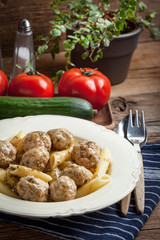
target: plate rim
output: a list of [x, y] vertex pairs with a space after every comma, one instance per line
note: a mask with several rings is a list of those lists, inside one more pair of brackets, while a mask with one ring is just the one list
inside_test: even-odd
[[[134, 169], [135, 173], [131, 172], [136, 175], [133, 178], [134, 180], [132, 184], [128, 190], [120, 197], [106, 205], [106, 203], [102, 204], [97, 209], [97, 206], [93, 206], [88, 209], [85, 208], [77, 210], [73, 208], [68, 209], [66, 212], [58, 212], [53, 214], [37, 213], [38, 214], [33, 213], [33, 214], [25, 212], [19, 212], [12, 210], [12, 212], [1, 205], [0, 207], [0, 211], [4, 212], [4, 213], [25, 217], [39, 217], [43, 218], [52, 217], [65, 217], [73, 215], [77, 215], [91, 212], [105, 208], [110, 206], [121, 200], [121, 199], [129, 194], [134, 188], [139, 178], [140, 170], [140, 160], [136, 151], [132, 145], [124, 138], [123, 138], [117, 134], [113, 130], [107, 129], [107, 128], [103, 126], [85, 119], [82, 119], [68, 116], [56, 115], [30, 115], [32, 116], [19, 117], [4, 119], [0, 120], [0, 128], [2, 123], [8, 124], [9, 122], [16, 121], [28, 121], [26, 120], [32, 121], [32, 119], [49, 117], [54, 118], [63, 118], [86, 123], [91, 125], [101, 130], [99, 131], [102, 132], [107, 132], [120, 139], [123, 143], [128, 145], [131, 150], [129, 151], [133, 151], [135, 156], [137, 156], [137, 165], [136, 169]], [[6, 195], [0, 193], [0, 200], [6, 200], [11, 197], [5, 196]], [[54, 202], [47, 202], [38, 204], [40, 207], [40, 205], [49, 204], [47, 205], [53, 204], [57, 204]], [[88, 196], [92, 196], [93, 198], [93, 195], [97, 194], [99, 190], [95, 192], [84, 197], [82, 197], [88, 199]], [[31, 202], [23, 200], [18, 200], [18, 201], [29, 203], [29, 205], [32, 205], [32, 203], [37, 204], [36, 202]], [[67, 202], [71, 202], [80, 201], [82, 198], [78, 198], [80, 199], [75, 199]], [[66, 202], [60, 202], [61, 204], [65, 204]], [[111, 184], [110, 182], [107, 186], [108, 186], [112, 185]], [[13, 199], [12, 197], [11, 202]]]

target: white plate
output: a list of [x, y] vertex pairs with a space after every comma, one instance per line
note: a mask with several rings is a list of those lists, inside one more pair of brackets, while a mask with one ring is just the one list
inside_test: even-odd
[[37, 130], [47, 131], [50, 129], [63, 127], [68, 129], [76, 136], [89, 140], [94, 141], [102, 148], [106, 146], [111, 153], [113, 163], [110, 175], [113, 178], [111, 182], [95, 192], [79, 199], [63, 202], [46, 202], [42, 203], [38, 202], [33, 202], [16, 199], [0, 194], [0, 211], [7, 213], [23, 216], [38, 217], [63, 216], [67, 216], [75, 214], [82, 214], [88, 212], [97, 210], [112, 205], [120, 200], [133, 190], [138, 179], [140, 171], [140, 161], [134, 147], [129, 142], [110, 130], [107, 130], [106, 128], [89, 121], [81, 119], [63, 116], [51, 115], [41, 115], [37, 116], [32, 116], [21, 118], [21, 117], [10, 119], [0, 120], [0, 139], [7, 139], [17, 134], [21, 129], [26, 133]]

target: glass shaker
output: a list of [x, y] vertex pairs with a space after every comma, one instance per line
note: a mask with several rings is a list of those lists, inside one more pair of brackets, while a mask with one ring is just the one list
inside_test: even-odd
[[4, 71], [3, 62], [1, 48], [1, 41], [0, 43], [0, 70]]
[[[23, 70], [17, 67], [16, 64], [22, 65], [25, 68], [28, 61], [31, 62], [34, 72], [35, 70], [34, 49], [33, 42], [33, 35], [31, 30], [31, 26], [28, 20], [26, 19], [24, 19], [19, 23], [17, 33], [16, 31], [16, 36], [14, 50], [13, 63], [13, 67], [12, 72], [10, 76], [10, 80], [12, 80], [16, 75], [21, 73]], [[28, 71], [27, 67], [24, 71]]]

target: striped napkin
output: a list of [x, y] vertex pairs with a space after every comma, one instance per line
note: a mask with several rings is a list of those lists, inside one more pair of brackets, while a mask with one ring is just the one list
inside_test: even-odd
[[112, 240], [129, 240], [134, 239], [150, 215], [152, 211], [158, 202], [160, 198], [160, 142], [158, 143], [148, 143], [143, 147], [142, 152], [144, 163], [145, 189], [145, 211], [143, 215], [138, 215], [136, 212], [134, 197], [132, 196], [128, 214], [126, 217], [120, 217], [120, 204], [119, 202], [111, 206], [98, 211], [81, 215], [68, 217], [52, 218], [43, 219], [37, 218], [26, 218], [8, 215], [9, 214], [0, 213], [0, 220], [5, 221], [19, 225], [45, 233], [54, 236], [61, 238], [59, 239], [80, 240], [105, 240], [103, 239]]

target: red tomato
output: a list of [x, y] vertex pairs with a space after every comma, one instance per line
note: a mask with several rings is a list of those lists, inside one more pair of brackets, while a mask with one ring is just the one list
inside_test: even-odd
[[8, 84], [8, 80], [4, 72], [0, 70], [0, 96], [2, 96], [6, 95], [7, 91]]
[[16, 96], [35, 97], [52, 97], [54, 94], [54, 88], [52, 80], [43, 74], [31, 75], [25, 72], [22, 73], [17, 75], [11, 80], [8, 90], [8, 95], [11, 96]]
[[93, 108], [99, 110], [103, 108], [106, 104], [110, 96], [111, 89], [111, 85], [109, 79], [99, 71], [88, 68], [79, 69], [77, 68], [72, 68], [63, 74], [59, 82], [58, 91], [60, 96], [69, 96], [82, 98], [88, 101], [92, 104]]

